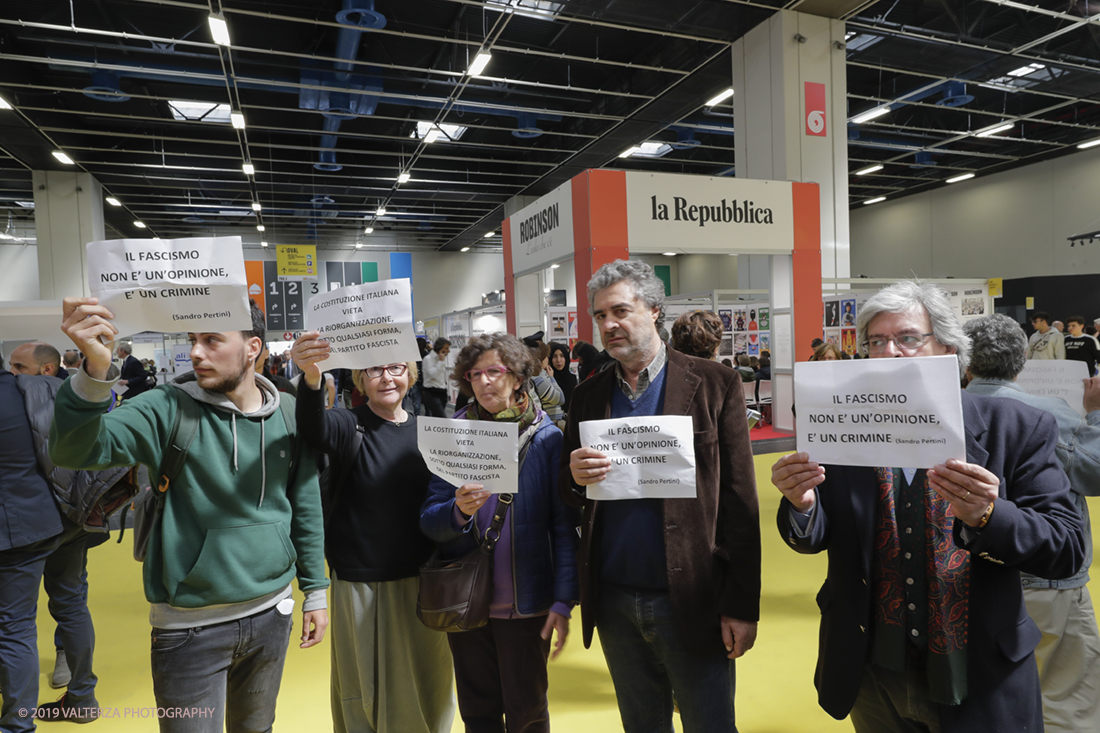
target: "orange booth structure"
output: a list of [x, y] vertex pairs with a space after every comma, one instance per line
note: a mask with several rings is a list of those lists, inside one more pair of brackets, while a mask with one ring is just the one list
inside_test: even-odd
[[589, 317], [585, 285], [602, 264], [629, 257], [630, 253], [743, 254], [770, 255], [773, 375], [777, 428], [793, 427], [784, 408], [791, 401], [793, 362], [810, 358], [810, 340], [821, 335], [823, 321], [820, 205], [818, 184], [626, 171], [589, 169], [510, 216], [503, 224], [507, 321], [509, 332], [518, 333], [516, 280], [572, 257], [575, 272], [579, 338], [600, 346]]

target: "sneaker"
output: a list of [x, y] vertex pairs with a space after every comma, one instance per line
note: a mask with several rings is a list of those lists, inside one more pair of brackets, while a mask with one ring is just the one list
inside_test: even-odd
[[65, 703], [67, 693], [64, 693], [57, 701], [40, 705], [37, 710], [36, 717], [38, 723], [55, 722], [89, 723], [98, 719], [100, 711], [98, 707], [70, 706]]
[[67, 687], [71, 679], [71, 672], [68, 666], [66, 656], [63, 650], [59, 649], [57, 651], [54, 669], [50, 679], [50, 686], [55, 689]]

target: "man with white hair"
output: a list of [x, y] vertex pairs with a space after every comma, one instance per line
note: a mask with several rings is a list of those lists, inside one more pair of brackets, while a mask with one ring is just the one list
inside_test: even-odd
[[1006, 315], [994, 314], [967, 322], [963, 328], [972, 341], [968, 393], [1013, 399], [1053, 414], [1060, 430], [1055, 453], [1070, 481], [1076, 506], [1085, 524], [1086, 563], [1071, 579], [1051, 580], [1024, 573], [1022, 579], [1027, 610], [1044, 635], [1035, 652], [1042, 689], [1046, 731], [1100, 731], [1100, 696], [1095, 685], [1100, 678], [1100, 636], [1088, 587], [1092, 548], [1088, 506], [1085, 497], [1100, 495], [1100, 376], [1085, 380], [1084, 418], [1061, 398], [1028, 394], [1015, 383], [1025, 364], [1027, 339], [1020, 325]]
[[[1051, 578], [1072, 577], [1086, 562], [1084, 527], [1055, 454], [1058, 427], [1051, 415], [1014, 401], [976, 397], [961, 393], [967, 460], [950, 459], [927, 470], [896, 467], [821, 466], [804, 453], [785, 456], [772, 468], [772, 482], [784, 495], [777, 518], [781, 536], [796, 552], [828, 552], [828, 576], [817, 598], [822, 615], [816, 682], [821, 706], [838, 720], [850, 714], [857, 733], [917, 732], [958, 733], [980, 730], [1042, 731], [1043, 727], [1039, 682], [1033, 652], [1042, 635], [1027, 615], [1020, 584], [1020, 571]], [[860, 310], [857, 325], [861, 349], [872, 358], [918, 357], [955, 354], [964, 369], [968, 363], [969, 342], [943, 290], [934, 285], [902, 280], [873, 295]]]

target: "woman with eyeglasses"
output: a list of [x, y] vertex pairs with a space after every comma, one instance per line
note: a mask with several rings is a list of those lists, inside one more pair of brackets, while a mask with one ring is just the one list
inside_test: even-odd
[[[420, 531], [419, 516], [431, 476], [417, 448], [417, 417], [402, 408], [402, 402], [417, 373], [415, 362], [380, 365], [352, 372], [353, 383], [368, 399], [367, 404], [351, 409], [324, 410], [320, 364], [330, 356], [330, 344], [316, 332], [307, 332], [294, 342], [291, 355], [302, 374], [296, 410], [298, 435], [317, 451], [326, 451], [335, 461], [333, 476], [350, 463], [344, 486], [333, 486], [325, 532], [326, 556], [331, 568], [331, 709], [335, 732], [370, 731], [377, 733], [450, 733], [456, 709], [451, 680], [451, 655], [445, 638], [421, 625], [416, 614], [420, 567], [434, 551], [433, 543]], [[357, 431], [363, 434], [358, 452], [352, 455]]]
[[[470, 552], [480, 541], [496, 513], [507, 505], [507, 514], [493, 550], [493, 587], [488, 624], [476, 630], [446, 634], [453, 654], [459, 709], [467, 731], [500, 733], [504, 731], [549, 732], [547, 660], [560, 654], [568, 635], [570, 612], [579, 595], [576, 561], [579, 514], [561, 502], [556, 489], [563, 436], [541, 409], [536, 408], [524, 387], [540, 368], [530, 350], [516, 337], [502, 333], [471, 338], [459, 354], [453, 376], [463, 391], [475, 399], [455, 419], [518, 424], [520, 467], [518, 487], [512, 495], [490, 494], [481, 484], [469, 483], [456, 487], [434, 476], [421, 515], [421, 526], [430, 538], [440, 543], [445, 558], [458, 558]], [[557, 642], [551, 656], [551, 634], [557, 630]]]

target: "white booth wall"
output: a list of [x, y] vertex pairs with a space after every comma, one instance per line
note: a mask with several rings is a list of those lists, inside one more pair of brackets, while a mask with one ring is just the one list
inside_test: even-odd
[[853, 209], [850, 219], [852, 275], [875, 278], [926, 277], [996, 277], [1011, 278], [1092, 273], [1100, 272], [1100, 244], [1070, 247], [1067, 237], [1100, 229], [1100, 147], [947, 186], [939, 189]]

